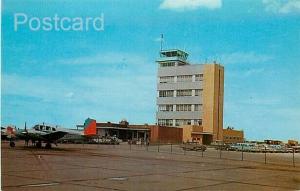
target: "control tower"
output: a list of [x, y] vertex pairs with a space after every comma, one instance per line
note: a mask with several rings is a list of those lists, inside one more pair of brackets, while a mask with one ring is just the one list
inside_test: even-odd
[[216, 63], [208, 64], [191, 64], [187, 61], [188, 57], [188, 53], [178, 49], [171, 49], [169, 50], [161, 50], [159, 55], [160, 55], [156, 62], [158, 63], [157, 80], [157, 106], [156, 119], [158, 125], [177, 127], [187, 125], [195, 125], [203, 127], [203, 133], [210, 134], [212, 140], [222, 140], [223, 118], [223, 103], [224, 81], [224, 67]]

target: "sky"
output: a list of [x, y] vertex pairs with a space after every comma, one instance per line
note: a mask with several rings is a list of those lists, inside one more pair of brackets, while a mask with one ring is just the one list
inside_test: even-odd
[[[87, 117], [102, 121], [118, 122], [124, 118], [133, 124], [155, 124], [156, 100], [156, 82], [157, 64], [155, 60], [159, 57], [160, 43], [160, 34], [164, 34], [163, 48], [178, 48], [189, 52], [189, 62], [196, 64], [216, 61], [225, 66], [224, 118], [224, 127], [231, 126], [237, 129], [244, 130], [246, 138], [250, 140], [278, 139], [282, 140], [295, 139], [300, 140], [300, 62], [300, 1], [296, 0], [157, 0], [150, 1], [130, 0], [88, 0], [84, 1], [74, 0], [53, 0], [49, 1], [35, 0], [3, 0], [2, 5], [2, 49], [1, 94], [1, 122], [3, 126], [10, 124], [23, 128], [25, 120], [28, 126], [44, 122], [74, 129], [76, 124], [82, 124]], [[24, 14], [30, 19], [36, 17], [40, 19], [56, 16], [74, 18], [98, 17], [103, 15], [103, 31], [92, 30], [80, 31], [30, 30], [29, 22], [18, 25], [18, 30], [15, 30], [15, 16], [18, 12]]]

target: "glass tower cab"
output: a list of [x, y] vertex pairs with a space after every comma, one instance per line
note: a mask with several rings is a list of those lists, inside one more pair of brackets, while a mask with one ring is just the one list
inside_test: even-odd
[[160, 53], [160, 57], [158, 58], [156, 62], [159, 63], [160, 67], [177, 66], [185, 65], [189, 64], [187, 61], [188, 55], [189, 54], [181, 50], [177, 49], [171, 49], [169, 50], [161, 50]]

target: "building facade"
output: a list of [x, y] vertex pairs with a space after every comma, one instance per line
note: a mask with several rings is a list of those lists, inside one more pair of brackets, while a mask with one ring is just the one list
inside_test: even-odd
[[84, 127], [84, 134], [90, 137], [111, 137], [115, 136], [119, 139], [125, 141], [134, 140], [139, 141], [142, 143], [182, 143], [182, 128], [177, 128], [155, 125], [150, 125], [146, 124], [142, 125], [130, 124], [126, 121], [123, 120], [118, 123], [106, 122], [98, 122], [94, 119], [89, 118], [85, 120], [84, 125], [79, 125]]
[[240, 143], [244, 142], [244, 132], [240, 130], [235, 130], [231, 128], [226, 128], [228, 129], [223, 129], [223, 141], [225, 144]]
[[211, 64], [191, 64], [187, 62], [188, 53], [177, 49], [173, 49], [171, 50], [162, 50], [160, 53], [160, 57], [157, 61], [158, 65], [157, 82], [157, 107], [156, 120], [158, 125], [177, 127], [187, 125], [196, 125], [201, 126], [205, 135], [210, 135], [212, 140], [222, 140], [223, 120], [224, 69], [221, 65], [215, 63]]

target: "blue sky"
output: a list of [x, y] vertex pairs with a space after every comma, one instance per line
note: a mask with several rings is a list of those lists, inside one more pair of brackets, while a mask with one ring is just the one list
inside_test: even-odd
[[[155, 123], [156, 77], [157, 66], [155, 61], [158, 57], [160, 33], [164, 34], [164, 48], [182, 48], [190, 53], [189, 60], [192, 64], [216, 60], [225, 66], [225, 87], [224, 126], [232, 126], [238, 129], [243, 129], [247, 138], [251, 140], [276, 139], [300, 139], [300, 74], [300, 1], [294, 0], [193, 0], [158, 0], [150, 1], [128, 0], [110, 1], [106, 0], [70, 1], [36, 1], [4, 0], [2, 6], [2, 75], [1, 119], [2, 125], [14, 124], [21, 128], [26, 120], [29, 125], [42, 122], [73, 128], [77, 124], [82, 124], [87, 117], [95, 118], [99, 121], [110, 121], [117, 122], [125, 118], [131, 123]], [[14, 31], [14, 13], [24, 13], [31, 17], [52, 17], [56, 14], [62, 17], [95, 17], [104, 14], [104, 31], [30, 31], [28, 27], [22, 26], [19, 31]]]

